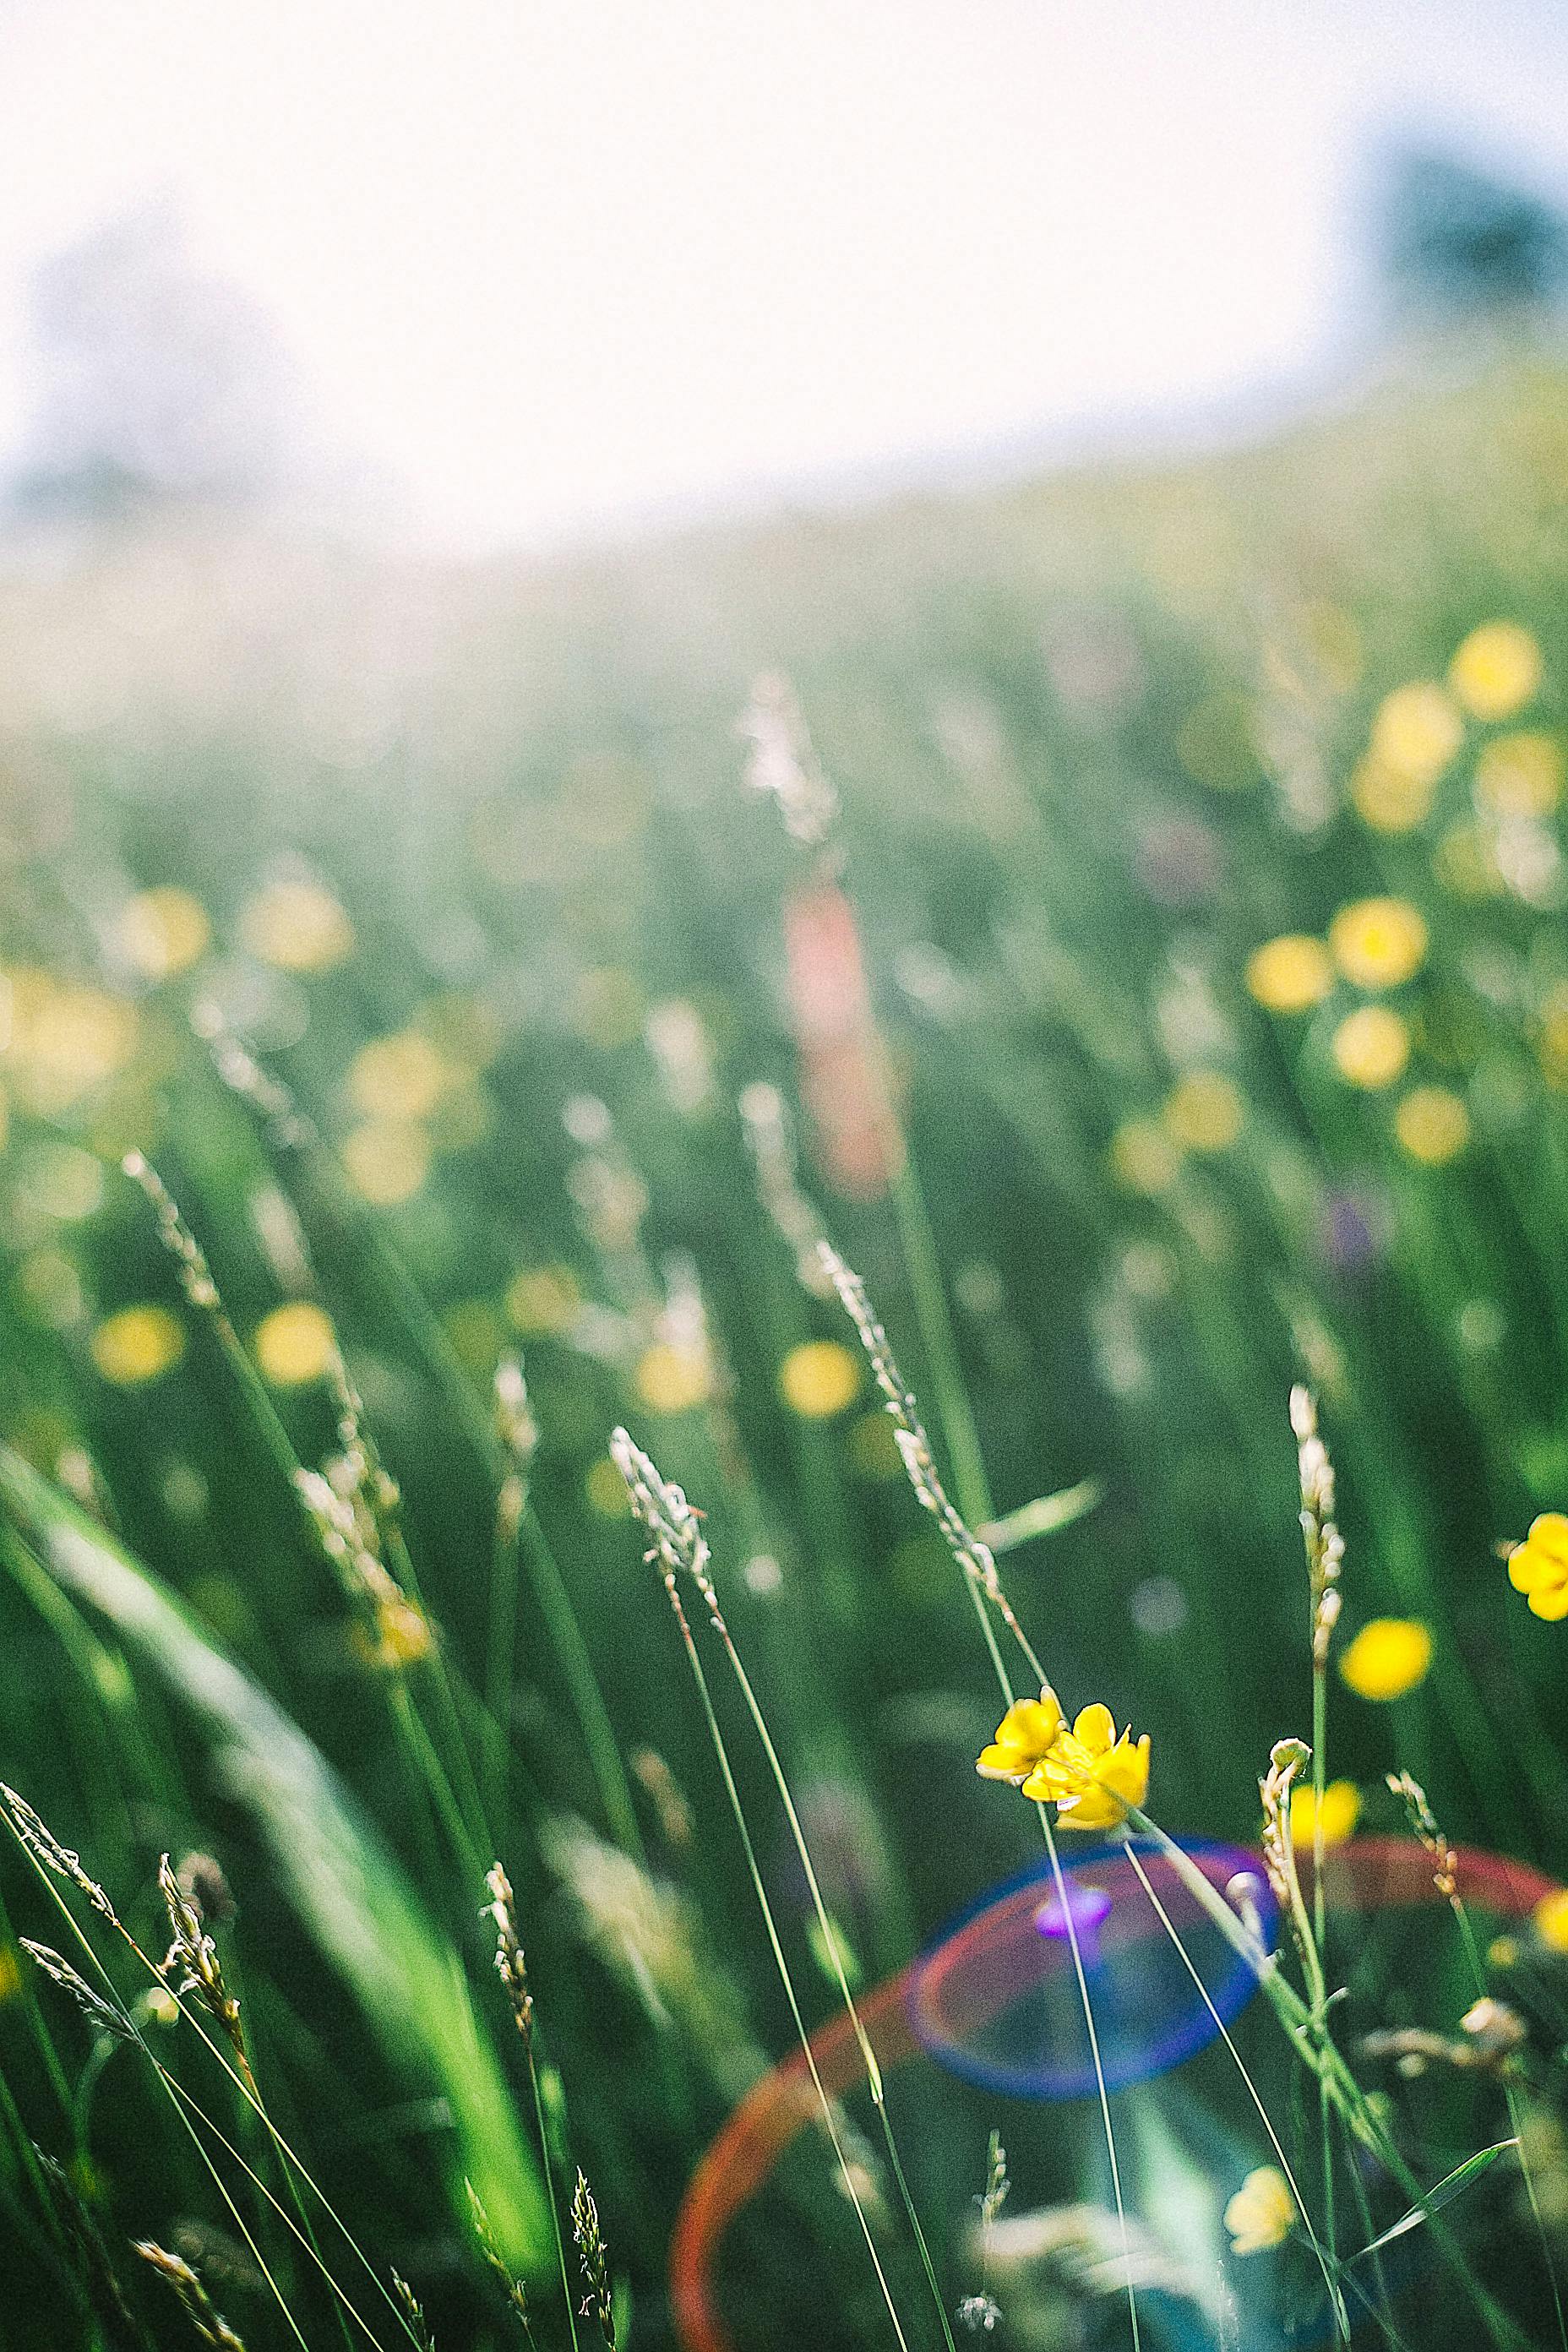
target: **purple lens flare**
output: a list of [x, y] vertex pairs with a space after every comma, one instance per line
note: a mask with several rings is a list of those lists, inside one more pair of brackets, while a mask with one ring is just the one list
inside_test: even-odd
[[[1226, 1937], [1154, 1840], [1134, 1839], [1137, 1867], [1121, 1843], [1062, 1851], [1060, 1888], [1047, 1857], [988, 1893], [950, 1924], [910, 1971], [908, 2003], [911, 2029], [932, 2058], [987, 2090], [1039, 2102], [1093, 2096], [1097, 2078], [1072, 1953], [1076, 1937], [1108, 2088], [1122, 2088], [1165, 2073], [1212, 2042], [1257, 1991], [1257, 1974]], [[1271, 1951], [1278, 1933], [1279, 1909], [1255, 1853], [1214, 1840], [1180, 1840], [1184, 1853], [1222, 1897], [1238, 1878], [1246, 1881], [1246, 1911]], [[1178, 1950], [1139, 1875], [1140, 1866], [1182, 1942]]]

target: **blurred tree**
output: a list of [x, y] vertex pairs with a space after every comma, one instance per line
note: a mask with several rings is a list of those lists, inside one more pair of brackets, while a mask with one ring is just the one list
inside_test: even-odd
[[13, 487], [13, 504], [31, 515], [103, 516], [172, 503], [247, 503], [278, 488], [293, 436], [293, 408], [287, 367], [265, 313], [238, 289], [203, 269], [174, 215], [160, 205], [106, 226], [43, 264], [31, 297], [37, 394]]
[[1391, 163], [1383, 202], [1380, 242], [1384, 268], [1399, 309], [1429, 317], [1519, 314], [1539, 310], [1557, 300], [1568, 286], [1568, 221], [1547, 201], [1440, 152], [1416, 150], [1400, 152]]

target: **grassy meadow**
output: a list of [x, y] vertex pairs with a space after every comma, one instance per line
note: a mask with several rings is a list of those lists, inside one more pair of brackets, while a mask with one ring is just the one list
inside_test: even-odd
[[[1564, 2343], [1554, 2281], [1568, 2266], [1568, 385], [1540, 355], [1462, 372], [1444, 354], [1257, 450], [695, 535], [524, 570], [375, 557], [276, 525], [165, 520], [14, 554], [0, 580], [0, 2264], [5, 2352], [160, 2346], [754, 2347], [1277, 2347]], [[900, 1972], [950, 1916], [1025, 1866], [1137, 1830], [1258, 1845], [1263, 1778], [1285, 1927], [1266, 1985], [1222, 2040], [1159, 2078], [1061, 2105], [997, 2097], [921, 2054], [889, 2063], [881, 2105], [853, 2065], [745, 2177], [703, 2268], [709, 2334], [669, 2293], [671, 2233], [703, 2152], [772, 2067]], [[1332, 1866], [1363, 1839], [1415, 1838], [1425, 1790], [1427, 1850], [1397, 1901]], [[1019, 1717], [982, 1775], [1005, 1703], [1049, 1684], [1067, 1713]], [[1098, 1745], [1090, 1701], [1151, 1747]]]

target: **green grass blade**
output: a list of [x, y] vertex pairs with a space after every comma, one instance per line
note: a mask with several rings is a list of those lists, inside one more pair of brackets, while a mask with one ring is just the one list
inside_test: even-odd
[[458, 1954], [446, 1944], [395, 1857], [318, 1749], [263, 1689], [200, 1630], [179, 1601], [90, 1518], [7, 1449], [0, 1448], [0, 1499], [64, 1591], [110, 1621], [132, 1654], [150, 1665], [200, 1721], [210, 1737], [214, 1770], [228, 1794], [249, 1812], [272, 1857], [281, 1885], [321, 1950], [358, 1998], [389, 2059], [403, 2073], [435, 2078], [451, 2113], [456, 2137], [449, 2184], [454, 2210], [466, 2219], [463, 2175], [476, 2182], [502, 2252], [521, 2270], [549, 2261], [549, 2217], [539, 2171], [521, 2134], [500, 2064], [476, 2016]]

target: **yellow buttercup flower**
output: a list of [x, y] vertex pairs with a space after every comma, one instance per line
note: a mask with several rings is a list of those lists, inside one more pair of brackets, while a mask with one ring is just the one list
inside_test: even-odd
[[1515, 1590], [1525, 1595], [1531, 1612], [1545, 1620], [1555, 1622], [1568, 1616], [1568, 1517], [1556, 1511], [1539, 1515], [1532, 1522], [1523, 1543], [1515, 1548], [1508, 1559], [1508, 1574]]
[[1267, 1010], [1285, 1015], [1310, 1010], [1330, 993], [1334, 982], [1334, 966], [1329, 950], [1321, 940], [1307, 934], [1285, 934], [1269, 940], [1254, 950], [1246, 966], [1245, 981], [1250, 994]]
[[1379, 896], [1350, 903], [1340, 910], [1330, 926], [1329, 941], [1334, 960], [1345, 976], [1357, 986], [1374, 992], [1396, 987], [1409, 980], [1425, 961], [1428, 944], [1427, 924], [1418, 911], [1405, 899]]
[[1539, 732], [1513, 732], [1497, 737], [1484, 746], [1476, 761], [1475, 797], [1494, 815], [1538, 820], [1551, 814], [1559, 805], [1563, 791], [1564, 763], [1562, 748], [1552, 738]]
[[1533, 1908], [1532, 1921], [1539, 1937], [1553, 1950], [1568, 1954], [1568, 1889], [1558, 1888], [1542, 1897]]
[[1240, 1134], [1245, 1116], [1244, 1099], [1233, 1081], [1218, 1072], [1194, 1071], [1183, 1076], [1167, 1097], [1162, 1115], [1165, 1128], [1177, 1143], [1196, 1153], [1219, 1153], [1229, 1148]]
[[211, 925], [205, 908], [191, 893], [176, 887], [158, 887], [136, 895], [121, 910], [118, 926], [120, 948], [129, 964], [153, 981], [176, 976], [198, 961], [211, 940]]
[[1449, 680], [1455, 693], [1475, 718], [1494, 721], [1510, 717], [1533, 698], [1542, 684], [1543, 667], [1540, 646], [1531, 631], [1512, 621], [1495, 621], [1475, 629], [1463, 641], [1450, 662]]
[[1415, 681], [1397, 688], [1384, 699], [1374, 719], [1370, 740], [1371, 755], [1383, 768], [1418, 781], [1435, 782], [1457, 752], [1463, 736], [1463, 719], [1451, 697], [1439, 685], [1427, 681]]
[[1006, 1780], [1021, 1788], [1051, 1751], [1064, 1729], [1064, 1716], [1055, 1694], [1048, 1686], [1042, 1687], [1038, 1699], [1014, 1700], [995, 1732], [994, 1742], [982, 1750], [975, 1769], [984, 1777]]
[[89, 1346], [94, 1363], [104, 1379], [118, 1386], [138, 1386], [162, 1376], [178, 1363], [184, 1353], [186, 1341], [184, 1325], [169, 1309], [156, 1304], [129, 1306], [108, 1318], [92, 1332]]
[[1277, 2167], [1268, 2166], [1253, 2169], [1226, 2205], [1224, 2220], [1236, 2255], [1244, 2256], [1272, 2249], [1283, 2242], [1292, 2228], [1296, 2211], [1295, 2201], [1284, 2175]]
[[[1321, 1811], [1322, 1842], [1327, 1848], [1350, 1839], [1361, 1812], [1361, 1794], [1355, 1784], [1346, 1779], [1330, 1781], [1325, 1788]], [[1293, 1844], [1300, 1852], [1312, 1848], [1318, 1814], [1315, 1790], [1309, 1782], [1293, 1788], [1290, 1797], [1290, 1829]]]
[[1054, 1801], [1060, 1827], [1077, 1830], [1100, 1830], [1115, 1826], [1123, 1819], [1127, 1804], [1142, 1805], [1147, 1794], [1151, 1740], [1147, 1733], [1135, 1744], [1127, 1729], [1118, 1738], [1110, 1710], [1097, 1702], [1079, 1711], [1070, 1733], [1064, 1731], [1022, 1785], [1025, 1797]]
[[1434, 1086], [1415, 1087], [1400, 1102], [1394, 1115], [1395, 1132], [1400, 1144], [1410, 1156], [1428, 1166], [1445, 1165], [1458, 1156], [1466, 1148], [1471, 1133], [1470, 1116], [1462, 1099], [1447, 1088]]
[[861, 1384], [861, 1360], [840, 1343], [829, 1339], [801, 1343], [785, 1355], [779, 1370], [779, 1388], [784, 1400], [795, 1412], [808, 1420], [832, 1418], [852, 1402]]
[[1345, 1081], [1365, 1091], [1379, 1091], [1393, 1084], [1402, 1074], [1409, 1059], [1410, 1037], [1406, 1024], [1393, 1010], [1378, 1005], [1366, 1005], [1347, 1016], [1336, 1028], [1331, 1042], [1332, 1057]]
[[1367, 1700], [1385, 1702], [1401, 1697], [1424, 1681], [1432, 1662], [1433, 1641], [1427, 1627], [1416, 1621], [1382, 1617], [1369, 1622], [1357, 1633], [1340, 1657], [1340, 1673], [1350, 1688]]
[[325, 1310], [310, 1301], [297, 1300], [277, 1307], [263, 1318], [253, 1337], [258, 1363], [264, 1376], [275, 1385], [285, 1387], [301, 1386], [322, 1378], [332, 1363], [338, 1348], [334, 1328]]

